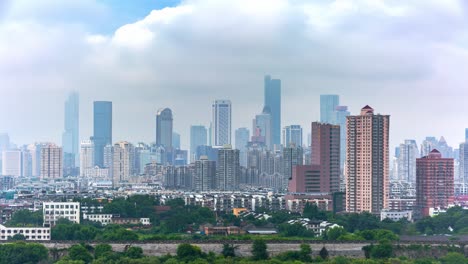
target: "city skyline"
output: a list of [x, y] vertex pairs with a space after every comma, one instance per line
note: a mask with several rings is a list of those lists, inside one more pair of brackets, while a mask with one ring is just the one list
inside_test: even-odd
[[[468, 106], [463, 103], [465, 77], [461, 71], [466, 63], [463, 38], [465, 34], [466, 4], [462, 1], [411, 3], [383, 1], [380, 6], [354, 0], [341, 9], [331, 3], [305, 3], [301, 1], [259, 1], [254, 5], [247, 5], [242, 1], [165, 1], [154, 4], [134, 4], [126, 0], [118, 9], [108, 1], [91, 1], [55, 4], [47, 2], [26, 4], [22, 1], [8, 1], [0, 13], [0, 31], [5, 38], [0, 38], [0, 47], [15, 47], [6, 54], [0, 65], [0, 77], [2, 81], [0, 104], [0, 131], [10, 133], [12, 142], [24, 144], [36, 141], [60, 143], [63, 130], [63, 104], [70, 91], [79, 91], [81, 99], [80, 141], [92, 135], [92, 101], [111, 100], [115, 107], [114, 140], [151, 142], [154, 136], [152, 120], [158, 107], [170, 107], [174, 112], [174, 130], [182, 134], [182, 149], [188, 149], [190, 124], [210, 125], [210, 102], [220, 97], [231, 100], [234, 107], [232, 128], [250, 127], [251, 118], [262, 108], [264, 75], [269, 74], [282, 80], [282, 126], [293, 124], [309, 127], [311, 121], [319, 121], [319, 94], [340, 94], [342, 105], [348, 105], [351, 113], [357, 113], [363, 105], [369, 104], [392, 116], [391, 147], [407, 139], [421, 140], [427, 136], [444, 136], [452, 147], [464, 140], [463, 130], [468, 125], [468, 118], [457, 113], [468, 112]], [[230, 21], [236, 21], [247, 10], [248, 29], [227, 30]], [[440, 120], [437, 127], [426, 121], [414, 126], [414, 120]], [[206, 21], [218, 20], [217, 26], [201, 23], [199, 17], [206, 17]], [[371, 20], [385, 21], [376, 31]], [[221, 47], [214, 56], [210, 45]], [[187, 44], [183, 48], [175, 42], [181, 39]], [[418, 32], [417, 37], [405, 32]], [[188, 23], [194, 25], [193, 29], [185, 27]], [[433, 21], [444, 21], [444, 26], [438, 24]], [[127, 11], [128, 16], [118, 16]], [[235, 37], [233, 41], [225, 32]], [[185, 107], [188, 101], [193, 107]]]

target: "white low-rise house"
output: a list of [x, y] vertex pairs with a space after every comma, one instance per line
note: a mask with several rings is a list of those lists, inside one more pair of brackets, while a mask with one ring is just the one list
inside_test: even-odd
[[46, 227], [50, 227], [55, 226], [58, 220], [64, 218], [62, 219], [67, 219], [75, 223], [80, 223], [80, 203], [76, 202], [43, 202], [43, 220], [44, 218], [43, 225]]
[[386, 210], [382, 210], [380, 215], [381, 221], [385, 219], [389, 219], [393, 221], [398, 221], [404, 218], [405, 218], [409, 221], [411, 221], [413, 220], [413, 216], [412, 211], [408, 210], [406, 211]]
[[111, 214], [83, 214], [83, 219], [95, 222], [98, 222], [102, 224], [103, 225], [107, 225], [112, 223], [112, 218], [115, 216]]
[[6, 227], [2, 225], [0, 225], [0, 240], [3, 241], [8, 240], [14, 236], [18, 234], [20, 234], [24, 236], [26, 240], [31, 241], [35, 241], [50, 240], [51, 232], [50, 233], [50, 228], [40, 227]]
[[320, 236], [329, 229], [337, 227], [342, 227], [342, 226], [332, 223], [330, 223], [326, 221], [315, 220], [311, 220], [308, 218], [298, 218], [300, 219], [296, 219], [288, 221], [289, 224], [299, 224], [303, 226], [308, 230], [311, 230], [316, 236]]

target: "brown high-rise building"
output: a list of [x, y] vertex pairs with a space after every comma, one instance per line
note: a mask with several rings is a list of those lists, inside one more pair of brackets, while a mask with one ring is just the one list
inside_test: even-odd
[[416, 160], [416, 213], [418, 217], [429, 216], [432, 209], [442, 208], [446, 208], [454, 202], [454, 160], [451, 158], [442, 158], [441, 154], [438, 150], [434, 149], [428, 155]]
[[383, 209], [388, 207], [389, 183], [389, 115], [374, 114], [374, 109], [366, 105], [361, 111], [360, 115], [347, 117], [347, 139], [345, 175], [346, 179], [346, 210], [349, 212], [363, 212], [365, 211], [377, 214]]
[[314, 122], [312, 123], [311, 144], [311, 164], [320, 166], [320, 192], [336, 192], [340, 191], [340, 126], [324, 123]]

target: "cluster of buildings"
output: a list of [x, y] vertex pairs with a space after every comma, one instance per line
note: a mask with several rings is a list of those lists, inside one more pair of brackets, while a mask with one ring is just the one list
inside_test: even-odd
[[193, 125], [190, 129], [190, 150], [181, 150], [180, 135], [173, 130], [174, 118], [171, 108], [160, 108], [156, 114], [155, 142], [134, 144], [126, 141], [112, 142], [113, 102], [101, 101], [94, 102], [93, 135], [88, 139], [79, 141], [79, 95], [73, 92], [65, 103], [65, 128], [61, 147], [53, 143], [36, 143], [20, 147], [12, 147], [7, 134], [0, 134], [1, 168], [0, 189], [5, 191], [24, 186], [35, 192], [43, 184], [68, 185], [76, 191], [106, 190], [113, 192], [132, 189], [139, 186], [137, 191], [156, 192], [163, 190], [180, 190], [202, 194], [202, 200], [215, 192], [247, 192], [249, 196], [262, 190], [274, 192], [281, 198], [280, 207], [295, 211], [301, 209], [306, 202], [313, 202], [327, 210], [353, 212], [371, 212], [377, 215], [384, 211], [403, 212], [414, 210], [415, 217], [429, 215], [434, 211], [439, 211], [454, 204], [456, 194], [466, 194], [465, 182], [468, 178], [468, 143], [462, 143], [457, 151], [448, 146], [444, 139], [426, 138], [419, 149], [415, 140], [406, 140], [396, 148], [395, 155], [390, 158], [389, 139], [390, 115], [377, 114], [370, 106], [364, 106], [359, 114], [351, 115], [347, 107], [340, 104], [338, 95], [320, 95], [320, 122], [312, 122], [307, 142], [303, 143], [303, 128], [299, 125], [282, 126], [281, 115], [281, 81], [265, 75], [264, 84], [264, 104], [261, 112], [252, 118], [252, 128], [239, 128], [232, 132], [232, 104], [230, 100], [215, 100], [212, 105], [212, 118], [208, 128], [203, 125]]

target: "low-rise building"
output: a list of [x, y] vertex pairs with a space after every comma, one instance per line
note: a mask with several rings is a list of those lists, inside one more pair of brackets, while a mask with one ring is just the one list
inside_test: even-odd
[[112, 218], [115, 217], [119, 217], [119, 215], [105, 214], [83, 214], [83, 219], [86, 220], [94, 222], [98, 222], [102, 224], [103, 225], [107, 225], [112, 223]]
[[2, 225], [0, 225], [0, 240], [3, 241], [11, 239], [14, 236], [20, 234], [18, 235], [23, 235], [26, 240], [31, 241], [51, 240], [51, 235], [50, 228], [38, 227], [6, 227]]
[[59, 219], [67, 219], [72, 222], [79, 224], [80, 222], [80, 203], [76, 202], [43, 202], [43, 223], [44, 227], [51, 227], [56, 225]]
[[381, 221], [385, 219], [389, 219], [393, 221], [398, 221], [404, 218], [405, 218], [409, 221], [412, 221], [413, 219], [411, 210], [404, 211], [388, 210], [382, 210], [380, 214]]

